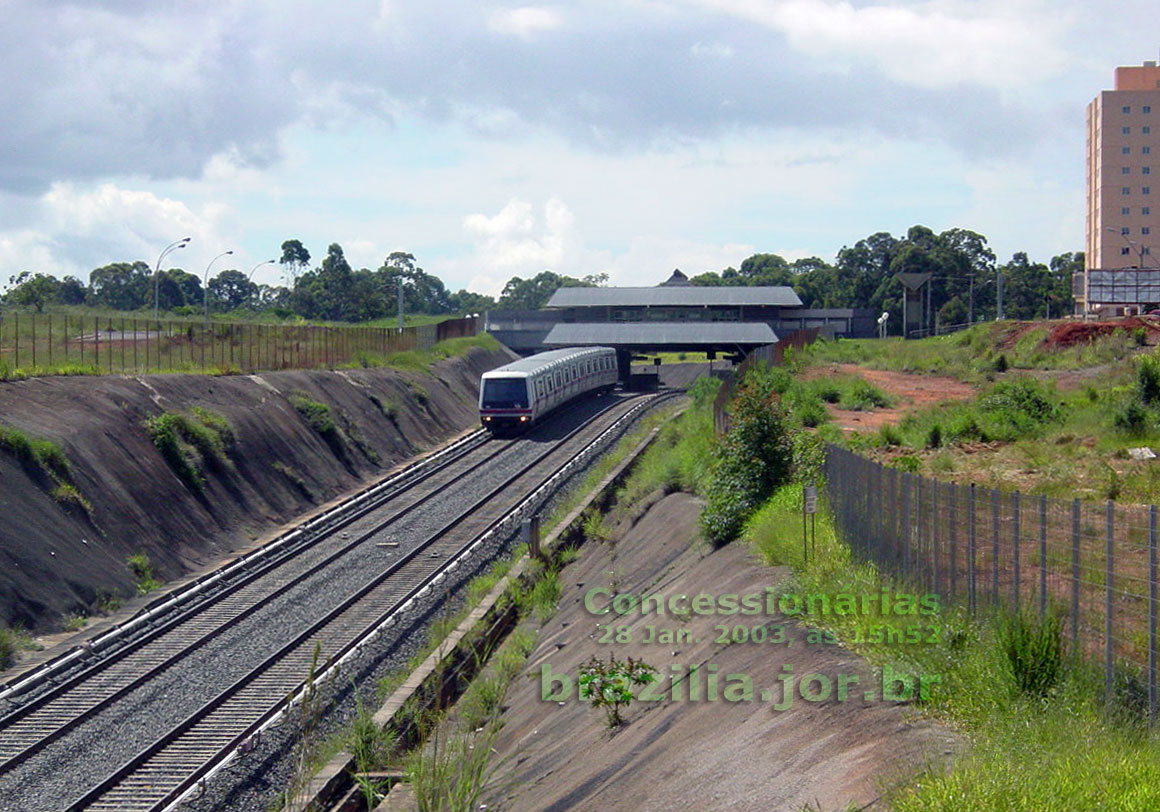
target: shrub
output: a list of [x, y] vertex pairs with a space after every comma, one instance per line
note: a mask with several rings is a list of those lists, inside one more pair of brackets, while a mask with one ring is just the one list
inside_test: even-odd
[[711, 543], [719, 547], [737, 537], [748, 518], [767, 496], [788, 480], [792, 471], [793, 451], [785, 413], [767, 375], [750, 374], [740, 386], [731, 405], [732, 417], [731, 428], [716, 448], [714, 477], [708, 489], [706, 506], [701, 516], [702, 528]]
[[1002, 353], [998, 355], [993, 364], [993, 371], [1000, 373], [1004, 373], [1008, 371], [1010, 367], [1010, 365], [1006, 355]]
[[137, 583], [138, 594], [143, 595], [147, 594], [160, 586], [160, 582], [155, 578], [150, 560], [146, 554], [140, 553], [129, 556], [127, 564]]
[[898, 446], [902, 444], [902, 437], [901, 433], [897, 427], [889, 424], [882, 426], [879, 430], [879, 439], [882, 444], [888, 446]]
[[942, 430], [940, 424], [936, 423], [932, 425], [927, 433], [925, 444], [926, 448], [935, 449], [940, 448], [942, 444]]
[[1025, 613], [1011, 614], [999, 622], [998, 631], [999, 642], [1019, 692], [1035, 696], [1044, 696], [1058, 681], [1063, 671], [1062, 618], [1050, 613], [1041, 619], [1035, 619]]
[[1138, 436], [1144, 433], [1147, 428], [1149, 414], [1146, 408], [1137, 400], [1133, 398], [1116, 411], [1113, 416], [1113, 423], [1116, 428], [1132, 436]]
[[295, 393], [290, 395], [289, 400], [305, 423], [314, 431], [324, 438], [337, 434], [337, 428], [329, 406], [313, 399], [302, 393]]
[[1160, 402], [1160, 358], [1154, 355], [1146, 355], [1139, 359], [1136, 369], [1136, 394], [1140, 401], [1148, 406]]
[[580, 700], [591, 702], [592, 707], [605, 709], [607, 726], [612, 729], [624, 723], [619, 710], [623, 707], [628, 707], [634, 698], [632, 691], [635, 686], [647, 685], [657, 680], [656, 669], [640, 660], [630, 657], [624, 662], [618, 660], [610, 653], [608, 662], [601, 661], [595, 655], [580, 670], [578, 678]]
[[855, 410], [871, 410], [891, 406], [891, 400], [878, 388], [863, 379], [858, 379], [851, 387], [842, 401], [843, 405], [847, 408]]

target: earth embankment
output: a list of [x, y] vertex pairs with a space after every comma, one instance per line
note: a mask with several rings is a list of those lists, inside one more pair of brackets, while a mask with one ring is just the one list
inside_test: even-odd
[[[0, 623], [41, 630], [58, 627], [67, 613], [88, 614], [135, 592], [136, 580], [127, 563], [131, 555], [145, 554], [159, 580], [177, 579], [254, 543], [288, 521], [376, 477], [422, 450], [436, 445], [475, 423], [479, 375], [513, 358], [506, 350], [472, 350], [465, 356], [440, 361], [429, 373], [384, 369], [272, 372], [246, 376], [164, 375], [41, 378], [0, 383], [0, 428], [55, 444], [68, 462], [67, 482], [80, 494], [76, 499], [44, 465], [0, 447]], [[167, 412], [205, 427], [198, 414], [225, 429], [222, 454], [207, 453], [193, 438], [180, 440], [177, 458], [164, 456], [147, 424]], [[182, 459], [191, 467], [181, 476]]]

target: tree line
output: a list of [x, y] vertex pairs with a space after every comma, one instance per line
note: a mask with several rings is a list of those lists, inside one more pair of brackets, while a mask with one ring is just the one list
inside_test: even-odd
[[[735, 267], [691, 276], [693, 285], [768, 285], [792, 287], [807, 308], [867, 308], [901, 314], [903, 289], [897, 273], [930, 273], [930, 318], [944, 325], [995, 318], [1000, 282], [1006, 318], [1025, 319], [1060, 316], [1072, 311], [1071, 274], [1083, 270], [1083, 252], [1069, 252], [1053, 257], [1048, 264], [1032, 262], [1023, 251], [1000, 265], [983, 235], [957, 227], [938, 234], [919, 224], [899, 238], [882, 231], [841, 249], [832, 264], [816, 257], [789, 261], [773, 253], [757, 253]], [[376, 270], [352, 268], [338, 242], [330, 245], [323, 260], [312, 268], [310, 253], [298, 239], [284, 241], [280, 262], [285, 285], [256, 284], [241, 270], [227, 269], [210, 278], [207, 287], [211, 312], [266, 311], [282, 318], [361, 322], [392, 316], [397, 310], [397, 296], [401, 283], [407, 314], [459, 315], [487, 310], [533, 310], [542, 308], [560, 287], [603, 285], [609, 278], [604, 272], [576, 278], [546, 270], [530, 278], [511, 277], [498, 299], [464, 290], [449, 292], [441, 280], [421, 269], [412, 253], [393, 251]], [[85, 305], [123, 311], [152, 309], [155, 288], [159, 309], [179, 314], [196, 314], [206, 306], [202, 278], [176, 267], [155, 274], [147, 262], [115, 262], [92, 270], [87, 284], [72, 275], [61, 279], [27, 271], [12, 279], [3, 302], [42, 310], [49, 304]], [[891, 323], [898, 331], [902, 319], [892, 317]]]
[[938, 234], [923, 226], [913, 226], [903, 238], [882, 231], [841, 249], [832, 264], [815, 257], [788, 262], [777, 254], [757, 254], [746, 259], [739, 269], [729, 268], [720, 273], [708, 272], [690, 278], [693, 285], [791, 285], [807, 308], [871, 308], [878, 312], [890, 312], [895, 333], [901, 330], [903, 287], [896, 275], [902, 273], [930, 273], [930, 314], [941, 326], [996, 318], [1000, 285], [1005, 318], [1032, 319], [1063, 316], [1073, 311], [1072, 275], [1085, 269], [1083, 252], [1068, 252], [1053, 257], [1048, 264], [1032, 262], [1025, 252], [1016, 252], [1008, 262], [999, 264], [984, 235], [964, 229], [951, 229]]

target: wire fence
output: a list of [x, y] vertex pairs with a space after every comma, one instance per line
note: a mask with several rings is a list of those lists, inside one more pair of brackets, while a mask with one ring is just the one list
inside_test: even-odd
[[246, 372], [294, 368], [329, 368], [360, 363], [369, 365], [392, 353], [427, 348], [449, 338], [477, 335], [481, 320], [472, 317], [404, 328], [265, 324], [260, 323], [181, 320], [156, 320], [136, 317], [22, 313], [10, 312], [0, 317], [0, 377], [78, 372], [119, 373], [169, 372]]
[[1158, 612], [1157, 507], [1054, 499], [939, 481], [887, 467], [831, 445], [826, 452], [826, 488], [838, 530], [859, 556], [925, 590], [966, 604], [972, 613], [991, 607], [1044, 614], [1050, 610], [1065, 619], [1065, 639], [1070, 651], [1103, 665], [1107, 701], [1117, 699], [1157, 720], [1157, 628]]

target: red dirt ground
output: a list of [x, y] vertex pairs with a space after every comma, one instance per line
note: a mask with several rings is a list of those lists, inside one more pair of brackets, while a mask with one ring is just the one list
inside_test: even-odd
[[834, 424], [845, 430], [852, 431], [876, 430], [882, 426], [897, 424], [908, 411], [948, 401], [966, 400], [975, 396], [976, 390], [973, 386], [949, 377], [922, 375], [882, 370], [867, 369], [854, 364], [833, 364], [811, 370], [808, 377], [813, 378], [850, 374], [858, 375], [885, 392], [894, 400], [896, 405], [892, 408], [867, 411], [846, 410], [828, 406]]

